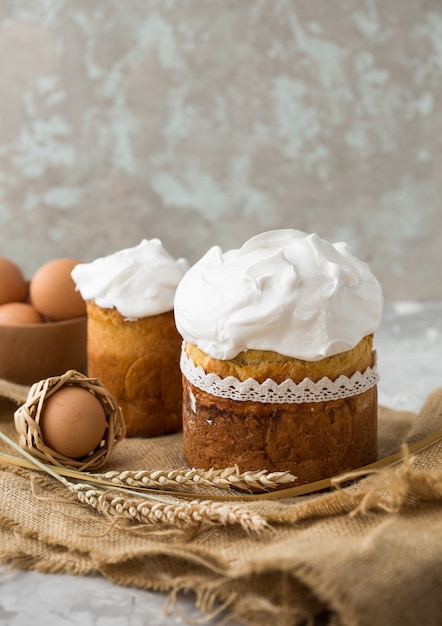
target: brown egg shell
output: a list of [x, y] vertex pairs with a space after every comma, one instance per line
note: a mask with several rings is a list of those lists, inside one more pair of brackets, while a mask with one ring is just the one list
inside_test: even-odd
[[40, 324], [45, 322], [43, 317], [30, 303], [22, 302], [11, 302], [0, 305], [0, 325], [8, 325], [16, 326], [34, 324]]
[[92, 392], [78, 386], [66, 385], [48, 397], [43, 406], [39, 421], [43, 442], [55, 451], [69, 458], [77, 459], [91, 454], [104, 438], [107, 424], [104, 408], [99, 399]]
[[41, 266], [32, 277], [29, 284], [29, 297], [31, 302], [40, 313], [52, 321], [59, 321], [84, 316], [86, 312], [86, 305], [81, 295], [77, 290], [70, 271], [81, 261], [69, 258], [58, 258], [50, 261]]
[[27, 293], [27, 283], [19, 267], [13, 262], [5, 257], [0, 257], [0, 304], [11, 302], [21, 302], [25, 300]]

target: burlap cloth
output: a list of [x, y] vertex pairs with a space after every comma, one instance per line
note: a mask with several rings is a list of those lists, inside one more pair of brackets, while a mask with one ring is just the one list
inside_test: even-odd
[[[151, 524], [102, 514], [79, 500], [55, 479], [39, 472], [15, 469], [4, 463], [0, 467], [0, 562], [19, 568], [79, 575], [100, 573], [117, 584], [166, 592], [170, 611], [177, 593], [183, 590], [195, 591], [195, 601], [207, 617], [259, 626], [309, 624], [319, 617], [334, 625], [407, 626], [442, 624], [442, 440], [380, 471], [323, 492], [290, 499], [246, 502], [247, 510], [269, 520], [269, 528], [257, 532], [247, 531], [238, 523], [208, 524], [203, 520], [181, 528], [165, 523]], [[399, 450], [403, 442], [414, 443], [442, 428], [442, 388], [430, 395], [419, 415], [379, 408], [379, 455], [383, 457]], [[180, 434], [153, 440], [125, 440], [116, 449], [108, 467], [126, 469], [182, 467]], [[20, 390], [0, 381], [0, 427], [10, 438], [16, 438], [12, 415], [20, 399]], [[11, 450], [2, 445], [0, 452], [11, 454]]]

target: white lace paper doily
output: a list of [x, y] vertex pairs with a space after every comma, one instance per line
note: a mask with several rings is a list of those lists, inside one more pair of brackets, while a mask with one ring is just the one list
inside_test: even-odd
[[297, 404], [309, 402], [320, 402], [347, 398], [362, 393], [375, 386], [380, 379], [376, 365], [376, 355], [374, 351], [374, 365], [363, 372], [355, 372], [350, 378], [342, 375], [333, 381], [325, 376], [316, 383], [306, 377], [300, 384], [288, 379], [279, 384], [271, 379], [261, 383], [252, 378], [243, 382], [232, 376], [221, 378], [215, 374], [206, 374], [203, 368], [195, 365], [190, 357], [182, 350], [180, 362], [182, 373], [192, 385], [214, 396], [241, 401], [252, 401], [264, 403], [284, 403]]

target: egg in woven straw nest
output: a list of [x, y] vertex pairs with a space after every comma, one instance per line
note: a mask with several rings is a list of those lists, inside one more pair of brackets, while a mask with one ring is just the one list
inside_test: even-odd
[[97, 469], [105, 464], [117, 444], [125, 437], [126, 429], [122, 410], [113, 397], [98, 379], [90, 378], [75, 370], [69, 370], [65, 374], [41, 380], [31, 385], [26, 401], [14, 412], [14, 423], [19, 436], [19, 445], [38, 458], [55, 465], [80, 471]]

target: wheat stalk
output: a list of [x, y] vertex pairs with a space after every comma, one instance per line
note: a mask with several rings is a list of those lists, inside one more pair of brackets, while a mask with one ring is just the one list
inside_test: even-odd
[[121, 472], [115, 471], [109, 471], [102, 474], [93, 474], [94, 477], [113, 482], [115, 485], [128, 486], [132, 488], [154, 488], [159, 489], [173, 487], [192, 487], [196, 486], [209, 487], [233, 488], [256, 491], [271, 490], [279, 486], [294, 482], [297, 478], [289, 472], [269, 472], [265, 470], [240, 472], [237, 465], [229, 468], [204, 470], [197, 468], [182, 468], [170, 470], [140, 470], [136, 471], [126, 470]]
[[72, 483], [52, 468], [22, 449], [14, 442], [0, 431], [0, 438], [21, 454], [31, 464], [54, 478], [64, 485], [70, 492], [75, 494], [80, 502], [87, 504], [101, 513], [116, 517], [120, 516], [146, 524], [157, 525], [161, 524], [178, 528], [191, 528], [200, 524], [213, 525], [240, 525], [244, 530], [258, 532], [269, 528], [268, 522], [260, 515], [242, 503], [195, 499], [183, 502], [179, 497], [172, 499], [152, 493], [136, 491], [126, 487], [104, 485], [98, 488], [86, 483]]
[[135, 492], [128, 498], [118, 490], [93, 488], [86, 484], [69, 485], [71, 490], [75, 492], [80, 502], [87, 504], [102, 513], [115, 517], [121, 516], [145, 524], [170, 526], [182, 529], [192, 528], [201, 524], [210, 525], [239, 525], [246, 531], [260, 532], [269, 528], [269, 524], [264, 517], [242, 504], [230, 502], [220, 502], [209, 500], [194, 500], [187, 502], [176, 500], [163, 500]]

